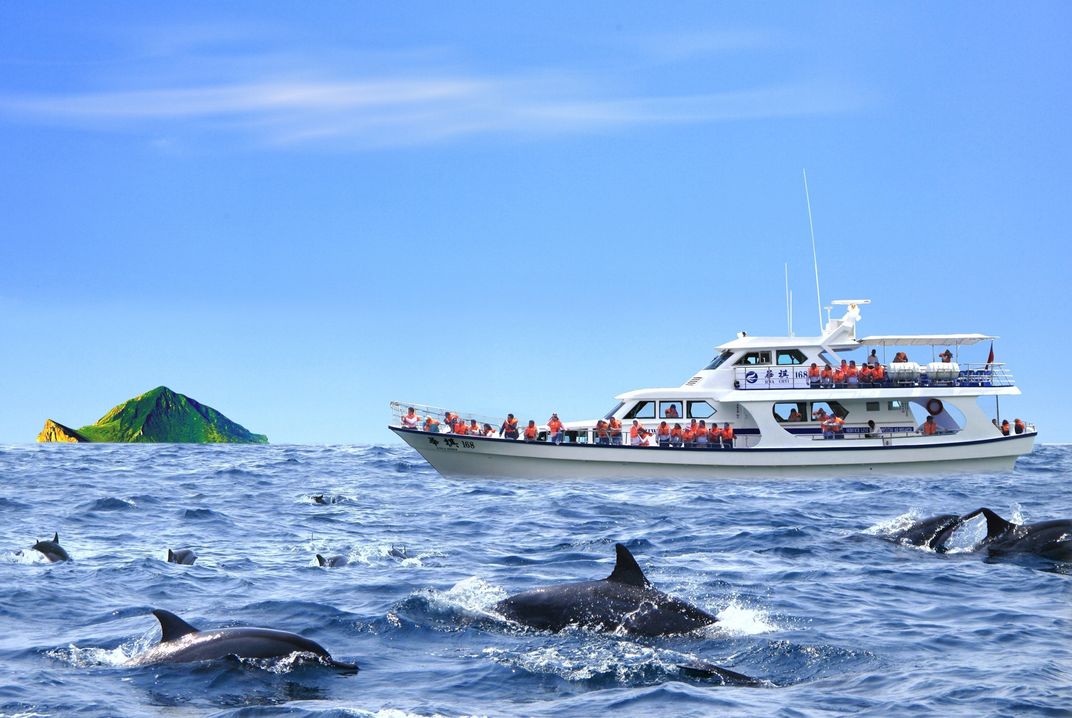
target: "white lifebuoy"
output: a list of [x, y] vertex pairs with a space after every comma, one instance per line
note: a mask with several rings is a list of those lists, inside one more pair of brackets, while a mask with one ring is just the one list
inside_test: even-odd
[[926, 407], [929, 414], [937, 416], [943, 412], [944, 408], [942, 401], [936, 398], [932, 398], [927, 402]]

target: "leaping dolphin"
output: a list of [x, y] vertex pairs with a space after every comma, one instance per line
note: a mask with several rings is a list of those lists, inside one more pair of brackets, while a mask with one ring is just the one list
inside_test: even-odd
[[654, 588], [644, 575], [634, 558], [624, 545], [616, 544], [616, 566], [607, 579], [542, 587], [506, 598], [495, 605], [495, 610], [505, 618], [533, 628], [557, 632], [569, 625], [584, 626], [600, 630], [646, 636], [653, 636], [685, 633], [718, 622], [716, 617]]
[[326, 664], [334, 668], [352, 671], [359, 670], [356, 664], [337, 661], [318, 643], [293, 633], [265, 628], [244, 627], [224, 628], [200, 631], [169, 611], [157, 609], [152, 612], [160, 622], [162, 636], [159, 643], [147, 651], [129, 660], [128, 665], [148, 665], [164, 663], [179, 663], [218, 659], [233, 655], [242, 658], [273, 658], [284, 657], [294, 653], [309, 653], [318, 656]]
[[52, 540], [37, 541], [32, 548], [43, 554], [48, 561], [53, 562], [61, 562], [70, 560], [70, 557], [66, 550], [59, 544], [58, 532], [55, 532]]
[[192, 565], [197, 560], [197, 555], [192, 550], [184, 549], [173, 550], [168, 548], [167, 561], [171, 563], [175, 563], [185, 565]]

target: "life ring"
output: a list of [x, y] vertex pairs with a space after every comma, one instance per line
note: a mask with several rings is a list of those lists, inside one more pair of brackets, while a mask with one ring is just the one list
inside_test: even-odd
[[943, 412], [944, 408], [942, 401], [936, 398], [932, 398], [927, 402], [926, 407], [929, 414], [937, 416]]

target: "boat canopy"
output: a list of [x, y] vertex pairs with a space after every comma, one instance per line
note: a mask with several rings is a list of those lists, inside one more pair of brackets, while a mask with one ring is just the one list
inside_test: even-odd
[[860, 345], [891, 346], [933, 346], [942, 345], [959, 346], [972, 345], [983, 341], [996, 339], [1000, 337], [978, 334], [949, 334], [945, 335], [904, 335], [870, 336], [857, 340]]

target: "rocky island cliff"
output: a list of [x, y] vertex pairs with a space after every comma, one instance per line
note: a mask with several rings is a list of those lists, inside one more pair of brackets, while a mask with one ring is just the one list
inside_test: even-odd
[[75, 430], [49, 419], [36, 439], [40, 442], [179, 443], [269, 443], [265, 435], [253, 433], [212, 408], [202, 404], [191, 398], [161, 386], [116, 406], [95, 423]]

